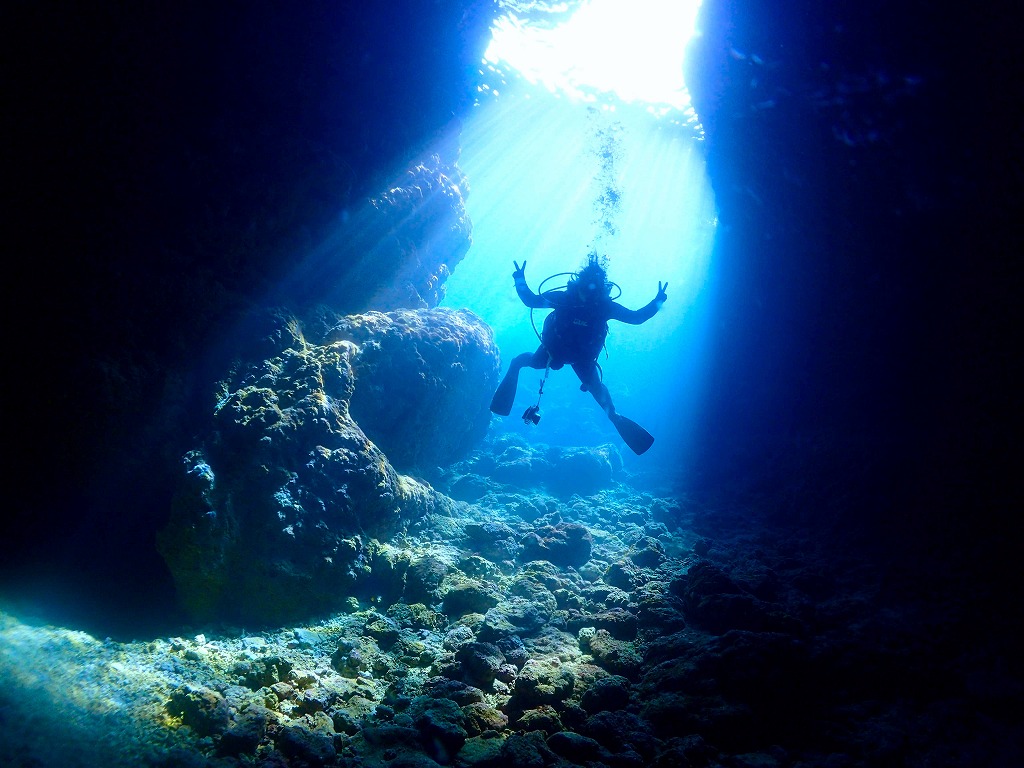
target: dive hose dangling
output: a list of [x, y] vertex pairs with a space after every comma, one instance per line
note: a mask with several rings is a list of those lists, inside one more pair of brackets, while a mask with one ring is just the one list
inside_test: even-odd
[[549, 361], [545, 371], [544, 377], [540, 381], [538, 397], [536, 404], [529, 406], [524, 413], [522, 417], [525, 424], [531, 424], [538, 425], [541, 417], [540, 412], [540, 401], [544, 391], [544, 385], [548, 377], [550, 370], [550, 354]]

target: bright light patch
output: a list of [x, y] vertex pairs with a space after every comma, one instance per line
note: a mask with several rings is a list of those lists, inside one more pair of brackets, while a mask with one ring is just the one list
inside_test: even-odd
[[[515, 264], [526, 265], [527, 282], [533, 290], [553, 290], [593, 252], [606, 256], [619, 304], [630, 309], [642, 308], [668, 283], [668, 300], [661, 311], [641, 327], [613, 322], [599, 363], [617, 410], [658, 433], [654, 447], [642, 457], [648, 468], [661, 461], [674, 472], [685, 463], [701, 394], [713, 313], [711, 256], [717, 222], [713, 192], [706, 175], [701, 128], [683, 80], [683, 57], [694, 30], [700, 0], [576, 0], [565, 2], [499, 0], [505, 14], [494, 24], [473, 112], [461, 125], [459, 166], [467, 176], [466, 212], [473, 225], [473, 246], [447, 282], [446, 306], [469, 309], [490, 324], [505, 369], [514, 356], [537, 350], [544, 311], [530, 313], [517, 296], [510, 276]], [[494, 422], [496, 427], [548, 445], [598, 445], [618, 439], [603, 410], [580, 387], [572, 371], [553, 371], [549, 381], [533, 370], [522, 373], [515, 407], [519, 412], [538, 401], [540, 381], [545, 381], [542, 428], [512, 418]]]
[[701, 0], [583, 0], [569, 18], [553, 26], [550, 19], [540, 19], [536, 13], [537, 4], [531, 4], [526, 12], [534, 11], [533, 18], [509, 12], [495, 22], [485, 61], [500, 73], [502, 66], [511, 67], [530, 82], [578, 100], [595, 101], [612, 97], [626, 103], [643, 104], [659, 115], [674, 111], [690, 113], [690, 98], [683, 79], [683, 59], [686, 46], [693, 34]]
[[[526, 98], [518, 86], [482, 105], [462, 124], [460, 166], [468, 178], [467, 214], [473, 225], [473, 246], [448, 279], [445, 306], [469, 309], [492, 327], [504, 369], [515, 355], [538, 349], [537, 329], [547, 312], [530, 313], [516, 294], [512, 279], [513, 263], [526, 264], [527, 283], [536, 291], [548, 276], [578, 270], [592, 249], [609, 257], [608, 275], [622, 290], [619, 302], [629, 309], [640, 309], [655, 297], [660, 282], [668, 282], [668, 300], [657, 316], [640, 327], [613, 322], [600, 364], [618, 411], [648, 427], [657, 437], [654, 447], [643, 458], [648, 467], [659, 461], [680, 466], [704, 384], [705, 348], [711, 316], [709, 284], [717, 215], [700, 142], [689, 131], [636, 110], [607, 110], [541, 94]], [[555, 445], [595, 445], [618, 440], [604, 413], [580, 387], [569, 368], [551, 374], [544, 391], [542, 430], [515, 418], [502, 420], [502, 429], [519, 430], [525, 439]], [[536, 401], [541, 371], [523, 371], [513, 417]], [[564, 285], [564, 277], [544, 285], [545, 291]]]

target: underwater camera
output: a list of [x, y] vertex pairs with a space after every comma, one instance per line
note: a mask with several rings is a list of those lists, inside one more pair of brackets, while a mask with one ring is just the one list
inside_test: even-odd
[[540, 417], [539, 405], [533, 405], [528, 407], [522, 416], [524, 423], [529, 424], [532, 422], [535, 426], [539, 423], [541, 416]]

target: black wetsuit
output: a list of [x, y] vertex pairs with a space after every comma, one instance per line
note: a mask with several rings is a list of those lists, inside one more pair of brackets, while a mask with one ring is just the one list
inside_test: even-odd
[[524, 281], [516, 280], [516, 292], [525, 305], [534, 309], [550, 308], [554, 310], [544, 320], [540, 346], [532, 355], [525, 353], [514, 360], [508, 374], [518, 376], [518, 370], [524, 367], [543, 369], [549, 366], [556, 370], [569, 363], [580, 379], [583, 389], [590, 392], [610, 417], [615, 412], [607, 388], [602, 384], [597, 362], [598, 357], [607, 337], [609, 319], [636, 325], [645, 322], [656, 314], [660, 306], [657, 298], [638, 310], [631, 310], [601, 294], [585, 300], [572, 288], [535, 294]]
[[575, 299], [570, 291], [552, 291], [539, 296], [525, 287], [518, 293], [524, 302], [531, 307], [550, 307], [554, 309], [543, 321], [542, 344], [551, 356], [552, 368], [559, 368], [564, 364], [578, 364], [595, 361], [604, 345], [608, 332], [608, 321], [613, 319], [632, 324], [643, 323], [657, 312], [657, 304], [653, 301], [641, 310], [630, 310], [603, 296], [585, 301]]
[[[597, 359], [608, 334], [608, 321], [613, 320], [638, 325], [648, 320], [657, 313], [666, 297], [661, 282], [656, 298], [639, 310], [630, 310], [612, 300], [600, 289], [606, 286], [602, 278], [584, 284], [592, 290], [584, 292], [574, 282], [565, 289], [536, 294], [527, 285], [521, 269], [516, 263], [515, 284], [517, 293], [524, 304], [533, 309], [549, 308], [553, 310], [545, 319], [541, 336], [541, 344], [535, 352], [521, 354], [512, 359], [508, 370], [492, 398], [490, 409], [493, 413], [506, 416], [511, 412], [517, 388], [519, 373], [526, 366], [534, 369], [559, 368], [569, 364], [581, 381], [581, 389], [589, 391], [608, 416], [620, 435], [635, 453], [641, 454], [650, 448], [654, 438], [638, 424], [616, 413], [608, 388], [602, 382]], [[524, 415], [524, 421], [530, 418], [536, 423], [539, 418], [538, 406], [532, 406]]]

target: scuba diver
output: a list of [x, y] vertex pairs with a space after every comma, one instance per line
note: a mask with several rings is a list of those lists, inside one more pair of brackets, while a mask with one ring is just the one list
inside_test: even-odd
[[[644, 428], [616, 412], [608, 389], [603, 383], [598, 358], [608, 332], [608, 321], [612, 319], [634, 325], [644, 323], [656, 314], [666, 299], [667, 281], [663, 286], [660, 280], [657, 296], [640, 310], [630, 310], [617, 303], [611, 296], [612, 289], [619, 287], [608, 280], [603, 260], [591, 252], [584, 268], [571, 276], [564, 288], [535, 293], [528, 287], [525, 277], [526, 261], [521, 268], [515, 260], [513, 276], [516, 292], [525, 305], [533, 309], [549, 308], [554, 310], [545, 317], [538, 350], [515, 356], [492, 398], [490, 411], [506, 417], [512, 409], [521, 369], [525, 367], [546, 371], [540, 389], [541, 396], [548, 369], [558, 370], [568, 363], [580, 379], [582, 391], [589, 391], [605, 412], [626, 444], [638, 455], [648, 450], [655, 439]], [[524, 422], [537, 424], [540, 418], [539, 403], [527, 409], [523, 416]]]

